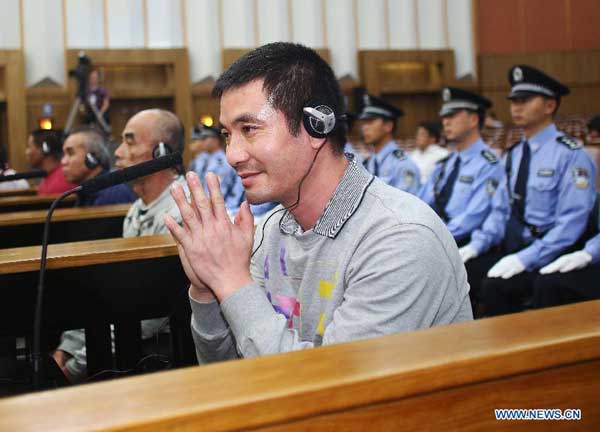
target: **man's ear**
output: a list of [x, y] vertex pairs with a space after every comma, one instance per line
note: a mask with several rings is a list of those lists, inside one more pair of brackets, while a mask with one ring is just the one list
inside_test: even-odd
[[554, 99], [550, 98], [546, 98], [545, 101], [545, 110], [546, 114], [554, 114], [557, 108], [558, 102]]
[[324, 138], [316, 138], [311, 136], [307, 134], [310, 140], [310, 144], [312, 149], [316, 150], [320, 149], [326, 143], [327, 139], [326, 137]]

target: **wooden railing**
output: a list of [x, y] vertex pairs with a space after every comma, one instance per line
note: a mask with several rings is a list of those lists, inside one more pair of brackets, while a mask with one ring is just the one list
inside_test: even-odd
[[[0, 400], [0, 430], [14, 431], [53, 430], [153, 431], [240, 430], [433, 430], [505, 430], [509, 427], [543, 430], [560, 426], [560, 430], [600, 430], [600, 301], [595, 301], [477, 321], [290, 353], [196, 367], [103, 383]], [[580, 421], [496, 421], [494, 408], [526, 408], [581, 409]]]

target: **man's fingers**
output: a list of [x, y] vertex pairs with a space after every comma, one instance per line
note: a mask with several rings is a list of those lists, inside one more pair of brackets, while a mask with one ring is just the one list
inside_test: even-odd
[[254, 218], [250, 210], [248, 201], [244, 201], [241, 206], [236, 217], [236, 225], [238, 225], [246, 235], [248, 235], [253, 239], [254, 229]]
[[184, 226], [187, 227], [190, 232], [193, 232], [201, 228], [201, 222], [198, 216], [195, 211], [187, 200], [185, 193], [182, 186], [178, 182], [174, 182], [171, 188], [171, 194], [178, 208], [181, 215]]
[[186, 175], [187, 182], [191, 193], [192, 198], [195, 204], [196, 210], [199, 214], [203, 225], [204, 224], [211, 223], [214, 218], [210, 202], [205, 193], [201, 183], [196, 173], [194, 172], [188, 172]]
[[188, 234], [169, 214], [164, 214], [164, 220], [165, 224], [178, 245], [178, 247], [180, 244], [183, 248], [183, 245], [187, 244], [187, 238]]
[[210, 203], [211, 201], [214, 216], [219, 220], [225, 220], [229, 221], [229, 217], [226, 209], [225, 202], [220, 189], [220, 182], [217, 176], [214, 173], [210, 172], [206, 174], [206, 180], [210, 196]]

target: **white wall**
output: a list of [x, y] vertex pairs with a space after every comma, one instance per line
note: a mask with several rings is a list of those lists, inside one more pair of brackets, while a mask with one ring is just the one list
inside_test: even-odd
[[66, 0], [65, 5], [67, 48], [77, 48], [81, 47], [90, 48], [103, 48], [105, 43], [104, 38], [104, 25], [103, 0]]
[[20, 0], [2, 0], [2, 13], [0, 13], [0, 47], [7, 49], [17, 49], [21, 47], [20, 32]]
[[24, 48], [26, 63], [26, 83], [31, 85], [48, 76], [61, 84], [65, 83], [64, 50], [72, 48], [158, 48], [187, 47], [190, 55], [190, 75], [193, 83], [210, 76], [216, 77], [221, 71], [221, 49], [226, 48], [247, 48], [278, 40], [299, 42], [315, 48], [329, 48], [335, 74], [357, 76], [357, 49], [455, 49], [457, 76], [475, 72], [474, 39], [472, 32], [472, 0], [2, 0], [2, 12], [0, 16], [0, 49]]
[[62, 5], [61, 0], [22, 0], [23, 14], [23, 45], [25, 60], [26, 84], [29, 86], [45, 78], [49, 77], [60, 84], [65, 84], [65, 74], [64, 39]]

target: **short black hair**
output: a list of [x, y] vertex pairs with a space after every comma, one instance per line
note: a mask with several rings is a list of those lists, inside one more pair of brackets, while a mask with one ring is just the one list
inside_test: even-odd
[[439, 141], [441, 137], [441, 125], [439, 122], [431, 121], [423, 121], [418, 124], [418, 127], [420, 127], [426, 130], [430, 136], [434, 137], [437, 141]]
[[238, 88], [258, 79], [263, 79], [263, 90], [275, 109], [279, 110], [285, 115], [290, 133], [294, 136], [298, 136], [303, 116], [303, 108], [313, 102], [330, 106], [338, 119], [338, 126], [328, 136], [334, 151], [341, 154], [346, 140], [346, 124], [341, 119], [345, 111], [344, 99], [338, 82], [332, 69], [314, 50], [299, 44], [276, 42], [259, 47], [246, 54], [233, 63], [218, 79], [213, 90], [213, 96], [219, 98], [227, 91]]
[[592, 118], [591, 118], [587, 124], [588, 131], [596, 131], [600, 133], [600, 116], [598, 115], [597, 115]]
[[51, 130], [37, 129], [30, 133], [36, 146], [42, 148], [44, 142], [46, 143], [49, 149], [49, 153], [47, 155], [54, 157], [56, 159], [60, 159], [62, 152], [62, 139], [60, 131]]

